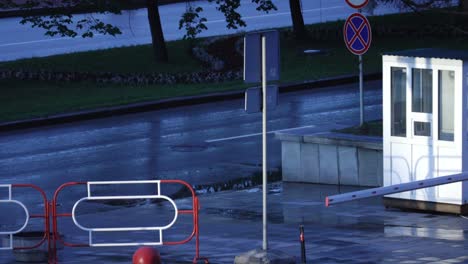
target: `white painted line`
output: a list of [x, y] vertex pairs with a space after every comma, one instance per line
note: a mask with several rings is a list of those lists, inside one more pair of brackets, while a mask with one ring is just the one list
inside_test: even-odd
[[[207, 143], [211, 143], [223, 141], [232, 140], [250, 137], [263, 135], [261, 134], [263, 133], [256, 133], [252, 134], [249, 134], [231, 137], [223, 138], [208, 140], [204, 141]], [[270, 134], [280, 132], [284, 132], [297, 129], [306, 128], [312, 128], [316, 126], [314, 125], [309, 125], [311, 126], [307, 126], [292, 128], [285, 129], [272, 131], [267, 132], [267, 134]]]
[[334, 7], [321, 8], [309, 9], [301, 11], [304, 13], [319, 11], [322, 10], [331, 10], [335, 9], [346, 8], [346, 6], [332, 6]]
[[19, 45], [23, 45], [35, 43], [47, 42], [61, 40], [72, 39], [67, 37], [68, 38], [56, 38], [40, 40], [31, 41], [21, 42], [9, 43], [5, 44], [1, 44], [0, 47], [14, 46]]
[[[264, 18], [277, 16], [290, 15], [290, 12], [277, 12], [279, 13], [265, 14], [253, 16], [250, 16], [242, 17], [243, 20], [258, 19]], [[302, 11], [303, 13], [314, 12], [322, 10], [330, 10], [334, 9], [347, 8], [344, 6], [335, 6], [333, 7], [323, 8], [307, 9]], [[224, 19], [220, 19], [216, 20], [210, 20], [205, 23], [206, 24], [216, 23], [223, 22], [226, 20]]]
[[[69, 40], [74, 39], [76, 38], [68, 37], [62, 37], [60, 38], [53, 38], [38, 40], [28, 41], [22, 42], [8, 43], [4, 44], [0, 44], [0, 47], [6, 47], [10, 46], [23, 45], [37, 43], [47, 42], [63, 40]], [[94, 36], [101, 36], [104, 34], [94, 34]]]

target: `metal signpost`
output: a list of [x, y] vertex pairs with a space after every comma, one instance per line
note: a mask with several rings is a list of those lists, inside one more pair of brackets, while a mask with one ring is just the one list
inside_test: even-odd
[[[267, 81], [272, 81], [279, 80], [279, 71], [280, 73], [279, 62], [280, 58], [279, 53], [279, 31], [266, 31], [247, 34], [244, 39], [244, 83], [257, 83], [261, 81], [262, 85], [262, 102], [260, 107], [255, 106], [258, 102], [258, 89], [257, 96], [255, 90], [248, 89], [246, 92], [246, 110], [249, 112], [256, 112], [249, 109], [262, 109], [262, 144], [263, 148], [262, 153], [263, 186], [262, 190], [263, 208], [263, 250], [268, 250], [267, 229], [267, 113], [269, 104], [268, 101], [275, 101], [272, 105], [276, 104], [278, 87], [268, 88]], [[272, 91], [276, 94], [270, 97], [274, 100], [268, 100], [267, 92]]]
[[354, 13], [349, 16], [346, 21], [344, 25], [343, 33], [346, 46], [350, 52], [354, 54], [359, 56], [359, 80], [360, 102], [360, 125], [363, 125], [364, 121], [363, 90], [363, 78], [362, 59], [362, 55], [367, 51], [371, 44], [372, 37], [370, 24], [365, 16], [360, 14], [361, 8], [368, 4], [368, 0], [345, 0], [352, 8], [359, 9], [359, 13]]
[[266, 50], [266, 36], [262, 35], [261, 41], [262, 45], [262, 88], [263, 94], [262, 107], [262, 144], [263, 148], [262, 153], [263, 153], [262, 162], [263, 171], [262, 175], [263, 181], [262, 191], [263, 209], [263, 242], [262, 246], [263, 250], [268, 250], [267, 235], [267, 98], [267, 83]]

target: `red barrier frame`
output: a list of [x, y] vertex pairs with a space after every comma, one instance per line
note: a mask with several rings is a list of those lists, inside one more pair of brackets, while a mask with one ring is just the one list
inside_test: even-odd
[[192, 240], [195, 235], [196, 242], [196, 255], [194, 258], [193, 263], [197, 263], [198, 260], [202, 260], [206, 263], [209, 263], [208, 258], [199, 256], [199, 211], [200, 207], [198, 198], [194, 190], [191, 185], [184, 181], [180, 180], [162, 180], [159, 182], [169, 184], [173, 183], [177, 183], [183, 185], [188, 189], [189, 189], [192, 195], [192, 210], [178, 210], [178, 214], [193, 214], [193, 223], [194, 227], [191, 235], [188, 236], [185, 240], [169, 242], [163, 242], [163, 245], [177, 245], [184, 244]]
[[[193, 214], [193, 231], [186, 239], [179, 241], [173, 241], [163, 242], [162, 245], [179, 245], [187, 243], [195, 237], [196, 248], [195, 249], [195, 256], [192, 263], [196, 263], [200, 260], [204, 261], [205, 264], [209, 264], [208, 258], [200, 256], [199, 251], [199, 201], [197, 196], [191, 185], [184, 181], [180, 180], [161, 180], [158, 182], [169, 184], [180, 184], [186, 187], [191, 192], [192, 198], [192, 210], [178, 210], [178, 214]], [[55, 191], [53, 199], [51, 203], [52, 213], [52, 235], [53, 233], [52, 246], [49, 242], [49, 263], [53, 264], [58, 263], [57, 252], [57, 241], [68, 247], [89, 247], [89, 244], [79, 244], [69, 243], [61, 239], [58, 230], [58, 217], [72, 217], [72, 213], [57, 213], [58, 196], [62, 190], [68, 187], [79, 185], [87, 185], [89, 182], [69, 182], [64, 184], [63, 184]]]
[[51, 202], [52, 214], [52, 235], [53, 233], [52, 245], [50, 246], [49, 257], [49, 263], [52, 264], [58, 263], [57, 248], [57, 241], [65, 246], [70, 247], [90, 247], [86, 244], [79, 244], [69, 243], [63, 240], [60, 236], [58, 230], [58, 220], [57, 222], [58, 217], [70, 217], [73, 215], [70, 213], [65, 213], [57, 214], [57, 206], [58, 196], [61, 191], [68, 186], [85, 185], [88, 183], [84, 182], [69, 182], [61, 185], [54, 193], [53, 198]]
[[30, 213], [29, 218], [43, 218], [44, 220], [44, 234], [41, 240], [36, 244], [32, 246], [26, 247], [14, 247], [13, 250], [23, 250], [34, 249], [39, 247], [47, 241], [48, 243], [48, 249], [50, 253], [50, 222], [49, 217], [50, 209], [46, 194], [45, 193], [42, 189], [35, 185], [31, 184], [11, 184], [12, 189], [13, 188], [31, 188], [39, 192], [43, 200], [44, 204], [44, 214], [31, 214]]

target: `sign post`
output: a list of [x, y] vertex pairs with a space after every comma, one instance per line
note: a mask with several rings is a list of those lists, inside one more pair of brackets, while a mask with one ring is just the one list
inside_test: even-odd
[[[274, 85], [267, 86], [268, 81], [279, 81], [280, 67], [279, 32], [275, 30], [271, 31], [266, 31], [247, 33], [244, 39], [244, 83], [253, 83], [257, 84], [261, 82], [261, 89], [257, 88], [250, 88], [246, 90], [245, 107], [246, 111], [250, 113], [262, 111], [262, 175], [263, 181], [262, 185], [263, 219], [263, 238], [262, 249], [257, 249], [249, 251], [235, 257], [234, 264], [257, 263], [273, 263], [292, 264], [296, 263], [295, 257], [281, 251], [269, 249], [268, 243], [267, 230], [267, 165], [268, 160], [267, 153], [267, 114], [269, 109], [274, 109], [277, 103], [277, 99], [278, 87]], [[261, 98], [261, 106], [257, 106]]]
[[[246, 111], [255, 113], [257, 109], [261, 109], [262, 113], [262, 162], [263, 194], [262, 198], [263, 202], [263, 237], [262, 250], [268, 251], [267, 224], [267, 170], [268, 166], [267, 151], [267, 114], [269, 106], [275, 108], [278, 89], [267, 85], [268, 80], [279, 80], [279, 31], [266, 31], [247, 34], [244, 39], [244, 83], [256, 83], [261, 82], [261, 89], [262, 95], [261, 106], [257, 106], [259, 100], [254, 87], [246, 91]], [[267, 95], [271, 90], [276, 95]], [[274, 100], [269, 100], [269, 98], [274, 98]]]
[[263, 197], [262, 196], [263, 202], [263, 250], [268, 250], [267, 229], [267, 75], [266, 40], [266, 36], [262, 35], [261, 41], [262, 45], [262, 86], [263, 96], [262, 103], [263, 107], [262, 112], [262, 158], [262, 173], [263, 187], [262, 191]]
[[267, 116], [268, 110], [274, 109], [277, 103], [278, 86], [274, 85], [267, 85], [268, 81], [279, 81], [280, 67], [279, 32], [275, 30], [249, 33], [244, 36], [244, 83], [252, 83], [256, 84], [261, 83], [261, 88], [256, 87], [247, 89], [245, 100], [246, 105], [245, 110], [249, 113], [262, 112], [262, 175], [263, 181], [262, 185], [263, 219], [263, 239], [262, 248], [249, 251], [235, 257], [234, 264], [257, 263], [274, 263], [291, 264], [296, 263], [296, 258], [278, 250], [269, 249], [268, 243], [267, 230], [267, 164], [268, 160], [267, 153]]
[[359, 13], [354, 13], [348, 17], [344, 25], [343, 33], [346, 46], [350, 52], [354, 54], [359, 56], [359, 80], [360, 102], [360, 125], [362, 126], [364, 122], [363, 83], [363, 68], [362, 55], [367, 51], [370, 46], [372, 38], [371, 29], [370, 24], [367, 18], [360, 13], [362, 7], [368, 4], [368, 0], [345, 0], [349, 5], [354, 8], [359, 9]]
[[361, 127], [364, 123], [364, 99], [363, 92], [364, 94], [363, 87], [363, 66], [362, 55], [359, 55], [359, 84], [360, 102], [360, 125]]

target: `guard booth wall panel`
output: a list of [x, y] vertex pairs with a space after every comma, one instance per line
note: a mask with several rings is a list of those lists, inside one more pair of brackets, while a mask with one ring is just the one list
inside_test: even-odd
[[[457, 152], [455, 148], [441, 147], [437, 147], [437, 156], [436, 171], [438, 172], [438, 176], [445, 176], [461, 172], [462, 170], [462, 160], [461, 155], [453, 155]], [[461, 197], [462, 193], [462, 183], [454, 183], [452, 184], [442, 185], [438, 187], [438, 199], [449, 202], [455, 202], [460, 203], [462, 199], [454, 199], [450, 198], [454, 195], [457, 197]]]
[[[432, 145], [428, 146], [412, 144], [412, 163], [413, 165], [412, 170], [411, 181], [415, 181], [429, 179], [433, 178], [434, 164], [434, 153]], [[411, 197], [417, 200], [436, 201], [436, 197], [434, 188], [425, 188], [413, 191], [412, 191]]]
[[[389, 170], [385, 171], [384, 177], [391, 178], [386, 186], [404, 183], [411, 181], [411, 155], [409, 155], [411, 152], [411, 146], [406, 144], [398, 143], [391, 143], [391, 149], [388, 156], [391, 156], [391, 166]], [[399, 198], [409, 198], [409, 192], [404, 192], [391, 195], [390, 197]]]

